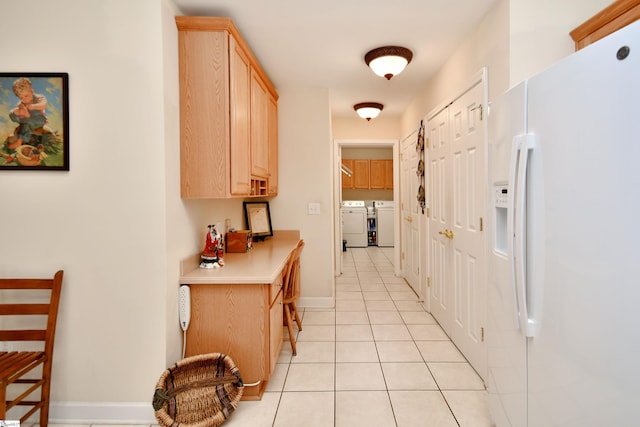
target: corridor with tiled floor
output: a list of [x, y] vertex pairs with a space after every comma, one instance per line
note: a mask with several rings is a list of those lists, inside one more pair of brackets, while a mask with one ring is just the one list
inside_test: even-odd
[[285, 342], [275, 371], [261, 401], [242, 401], [238, 409], [224, 425], [231, 427], [331, 427], [369, 427], [490, 426], [487, 395], [482, 381], [430, 314], [425, 312], [416, 295], [403, 279], [393, 276], [393, 248], [349, 248], [343, 254], [343, 275], [336, 279], [336, 309], [301, 309], [303, 330], [297, 333], [297, 355], [293, 357], [289, 341]]

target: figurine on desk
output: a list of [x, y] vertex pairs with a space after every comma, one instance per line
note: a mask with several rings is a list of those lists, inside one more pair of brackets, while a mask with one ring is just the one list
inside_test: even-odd
[[218, 227], [215, 225], [208, 225], [209, 230], [206, 237], [205, 247], [201, 255], [201, 261], [200, 268], [216, 268], [224, 266], [223, 253], [223, 241], [222, 236], [218, 231]]

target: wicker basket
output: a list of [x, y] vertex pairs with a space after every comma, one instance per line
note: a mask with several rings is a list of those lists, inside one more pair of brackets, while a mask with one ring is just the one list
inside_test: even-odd
[[155, 415], [160, 425], [166, 427], [175, 426], [179, 423], [183, 427], [213, 427], [220, 426], [231, 414], [237, 407], [243, 392], [243, 383], [238, 370], [231, 358], [227, 355], [218, 353], [210, 353], [191, 357], [181, 360], [164, 372], [157, 383], [153, 401]]

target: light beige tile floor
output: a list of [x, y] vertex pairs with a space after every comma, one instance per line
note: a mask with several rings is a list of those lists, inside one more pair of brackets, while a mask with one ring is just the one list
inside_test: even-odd
[[336, 279], [336, 309], [301, 309], [303, 329], [297, 333], [297, 356], [293, 356], [289, 342], [285, 341], [281, 355], [261, 401], [241, 401], [238, 409], [224, 425], [230, 427], [360, 427], [410, 427], [449, 426], [490, 427], [488, 399], [483, 382], [432, 316], [423, 309], [415, 294], [404, 280], [393, 275], [393, 248], [350, 248], [343, 254], [344, 274]]

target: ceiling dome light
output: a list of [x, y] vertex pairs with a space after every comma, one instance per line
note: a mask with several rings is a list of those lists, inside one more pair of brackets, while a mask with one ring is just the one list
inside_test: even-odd
[[377, 117], [383, 109], [383, 105], [379, 103], [371, 102], [366, 102], [362, 103], [354, 104], [354, 109], [360, 117], [369, 121], [373, 118]]
[[388, 80], [403, 71], [406, 66], [410, 63], [413, 55], [412, 51], [406, 48], [398, 46], [384, 46], [372, 50], [367, 53], [364, 58], [367, 65], [378, 75], [384, 77]]

